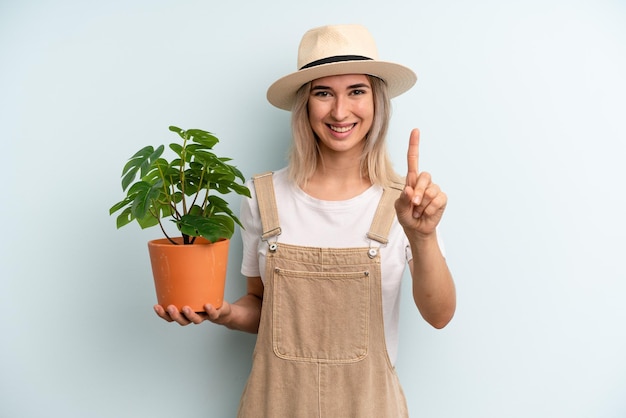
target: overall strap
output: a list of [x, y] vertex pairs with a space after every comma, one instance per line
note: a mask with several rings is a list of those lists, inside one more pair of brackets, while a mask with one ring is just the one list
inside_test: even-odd
[[392, 183], [392, 185], [383, 189], [383, 194], [380, 200], [371, 225], [370, 230], [367, 234], [368, 238], [376, 241], [382, 244], [387, 244], [389, 231], [396, 214], [394, 204], [400, 195], [404, 187], [404, 185], [400, 183]]
[[280, 235], [281, 231], [276, 203], [272, 177], [273, 172], [267, 172], [259, 175], [253, 176], [253, 181], [257, 197], [263, 230], [262, 237], [263, 240]]

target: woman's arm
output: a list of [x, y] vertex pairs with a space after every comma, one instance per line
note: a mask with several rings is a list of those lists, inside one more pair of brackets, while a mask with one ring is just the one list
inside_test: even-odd
[[413, 284], [413, 296], [417, 307], [426, 321], [436, 328], [442, 328], [447, 325], [453, 316], [456, 308], [456, 295], [454, 283], [446, 262], [439, 247], [436, 230], [445, 210], [447, 203], [447, 195], [441, 191], [438, 185], [432, 182], [431, 174], [424, 172], [418, 170], [420, 130], [414, 129], [411, 133], [407, 155], [407, 172], [405, 188], [395, 204], [398, 221], [402, 226], [410, 244], [413, 258], [409, 265], [411, 272]]
[[413, 298], [418, 309], [425, 320], [434, 327], [439, 329], [445, 327], [453, 317], [456, 307], [456, 293], [453, 279], [438, 244], [437, 238], [434, 234], [432, 237], [423, 237], [410, 239], [413, 258], [409, 263], [413, 286]]

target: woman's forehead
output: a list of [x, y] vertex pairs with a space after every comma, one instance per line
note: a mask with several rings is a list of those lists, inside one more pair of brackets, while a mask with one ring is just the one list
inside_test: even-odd
[[312, 81], [312, 86], [324, 85], [335, 86], [339, 86], [343, 85], [348, 86], [356, 84], [363, 84], [370, 85], [367, 75], [363, 74], [345, 74], [339, 75], [328, 76], [316, 79]]

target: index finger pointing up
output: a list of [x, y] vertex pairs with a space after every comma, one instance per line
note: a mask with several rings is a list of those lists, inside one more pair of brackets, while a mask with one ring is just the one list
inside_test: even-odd
[[415, 128], [411, 132], [408, 150], [407, 155], [407, 165], [408, 173], [414, 173], [417, 175], [419, 172], [419, 149], [420, 133], [419, 129]]

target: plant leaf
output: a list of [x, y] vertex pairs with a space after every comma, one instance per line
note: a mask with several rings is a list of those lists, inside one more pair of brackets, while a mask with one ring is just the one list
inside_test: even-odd
[[234, 222], [230, 217], [218, 215], [207, 218], [202, 216], [190, 215], [184, 215], [177, 224], [181, 232], [186, 235], [193, 236], [201, 236], [210, 241], [211, 242], [215, 242], [223, 238], [230, 238], [234, 232]]
[[155, 206], [153, 202], [157, 200], [161, 192], [162, 182], [158, 182], [153, 184], [141, 181], [132, 186], [137, 188], [137, 192], [131, 206], [133, 214], [137, 219], [142, 219], [146, 217], [151, 209]]
[[121, 209], [127, 206], [127, 205], [133, 200], [127, 197], [123, 200], [119, 202], [112, 206], [109, 210], [109, 215], [111, 215]]
[[210, 132], [198, 129], [191, 129], [187, 130], [187, 134], [191, 137], [192, 141], [206, 146], [212, 149], [220, 140]]
[[159, 219], [152, 215], [153, 214], [148, 214], [146, 217], [142, 218], [136, 218], [137, 221], [141, 228], [144, 229], [149, 228], [155, 226], [159, 223]]
[[170, 149], [171, 149], [180, 157], [181, 157], [183, 148], [180, 144], [174, 143], [170, 143], [172, 144], [169, 144]]
[[230, 208], [228, 202], [216, 195], [212, 195], [208, 197], [209, 205], [210, 210], [211, 208], [211, 213], [215, 214], [224, 213], [229, 217], [241, 227], [243, 228], [243, 226], [238, 218]]
[[179, 136], [184, 139], [185, 137], [185, 131], [178, 127], [174, 126], [169, 126], [169, 129], [170, 131], [178, 133]]
[[145, 176], [145, 175], [150, 169], [155, 161], [159, 159], [159, 158], [162, 154], [164, 150], [164, 145], [161, 145], [155, 149], [154, 152], [149, 155], [146, 160], [145, 159], [141, 165], [141, 177]]
[[116, 224], [118, 229], [130, 223], [134, 218], [130, 207], [127, 207], [116, 219]]
[[162, 145], [155, 149], [151, 146], [144, 147], [134, 155], [126, 164], [122, 172], [122, 189], [126, 190], [130, 184], [134, 181], [139, 171], [141, 177], [145, 176], [155, 161], [159, 159], [164, 150], [164, 146]]

